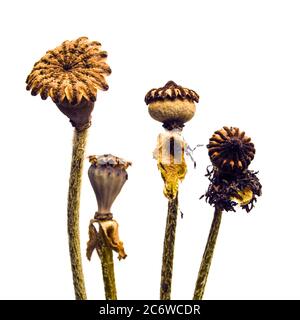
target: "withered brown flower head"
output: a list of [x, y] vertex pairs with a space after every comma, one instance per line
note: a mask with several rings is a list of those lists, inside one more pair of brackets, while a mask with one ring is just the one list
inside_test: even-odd
[[235, 211], [235, 206], [239, 205], [248, 212], [253, 208], [258, 196], [261, 196], [262, 188], [256, 172], [248, 170], [248, 166], [253, 159], [255, 152], [255, 148], [250, 138], [245, 135], [245, 132], [241, 132], [238, 128], [225, 126], [220, 130], [216, 131], [210, 139], [208, 145], [209, 155], [213, 165], [211, 170], [208, 170], [206, 175], [210, 181], [209, 187], [205, 194], [206, 201], [213, 206], [219, 209], [227, 211]]
[[249, 213], [253, 208], [258, 196], [261, 196], [262, 192], [262, 186], [257, 176], [257, 172], [248, 170], [238, 175], [231, 175], [225, 174], [213, 167], [212, 170], [208, 170], [206, 175], [209, 179], [210, 183], [207, 192], [200, 198], [205, 197], [207, 202], [211, 205], [219, 209], [227, 211], [235, 211], [235, 207], [240, 203], [241, 208], [246, 210]]
[[213, 165], [220, 170], [224, 172], [235, 173], [233, 172], [240, 173], [246, 170], [253, 159], [255, 154], [255, 148], [250, 138], [245, 135], [245, 132], [241, 132], [239, 128], [233, 127], [227, 128], [229, 127], [224, 126], [221, 130], [217, 130], [210, 139], [207, 146], [209, 154], [211, 160]]
[[163, 87], [151, 89], [146, 95], [145, 97], [145, 101], [147, 105], [156, 101], [167, 100], [181, 99], [185, 99], [197, 102], [198, 104], [199, 100], [199, 96], [196, 92], [192, 90], [178, 85], [174, 82], [173, 81], [169, 81]]
[[103, 90], [107, 90], [108, 86], [106, 82], [105, 76], [110, 74], [111, 70], [105, 61], [107, 56], [106, 51], [101, 51], [101, 44], [96, 41], [91, 41], [86, 37], [81, 37], [72, 41], [65, 41], [59, 46], [52, 50], [47, 51], [45, 55], [37, 62], [35, 63], [33, 68], [26, 81], [27, 85], [26, 89], [31, 91], [32, 95], [40, 94], [42, 99], [46, 99], [49, 95], [56, 104], [68, 103], [74, 105], [78, 105], [83, 99], [87, 102], [95, 102], [97, 94], [97, 89]]

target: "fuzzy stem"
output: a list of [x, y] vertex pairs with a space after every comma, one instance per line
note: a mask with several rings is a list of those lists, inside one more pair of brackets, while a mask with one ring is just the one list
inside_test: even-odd
[[210, 231], [207, 242], [202, 259], [195, 288], [193, 300], [202, 300], [207, 280], [211, 264], [215, 246], [221, 222], [222, 210], [216, 208], [215, 211], [213, 220], [211, 226]]
[[168, 210], [165, 234], [162, 264], [161, 277], [160, 300], [170, 300], [171, 298], [172, 275], [173, 267], [174, 248], [175, 242], [175, 236], [177, 219], [178, 207], [178, 193], [174, 200], [169, 200], [168, 205]]
[[115, 281], [113, 254], [112, 249], [108, 246], [104, 233], [100, 224], [99, 225], [99, 234], [98, 234], [101, 245], [96, 247], [96, 250], [101, 261], [104, 286], [105, 292], [106, 300], [117, 300], [117, 293]]
[[68, 225], [69, 247], [73, 277], [73, 282], [76, 300], [85, 300], [87, 299], [84, 281], [84, 277], [82, 268], [82, 264], [80, 243], [79, 220], [80, 196], [84, 159], [85, 147], [87, 139], [88, 128], [80, 132], [75, 129], [74, 133], [72, 158], [70, 176], [68, 198], [68, 219], [67, 223]]

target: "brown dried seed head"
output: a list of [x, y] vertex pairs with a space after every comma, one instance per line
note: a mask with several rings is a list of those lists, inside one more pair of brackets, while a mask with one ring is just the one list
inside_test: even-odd
[[210, 139], [207, 146], [209, 153], [210, 158], [214, 166], [223, 172], [236, 173], [242, 172], [246, 170], [253, 159], [255, 154], [255, 148], [250, 138], [245, 135], [245, 132], [241, 132], [239, 128], [233, 127], [228, 127], [224, 126], [221, 130], [216, 131]]
[[194, 91], [183, 87], [178, 85], [174, 81], [169, 81], [165, 86], [157, 89], [152, 89], [146, 94], [145, 101], [148, 106], [148, 110], [151, 117], [156, 120], [163, 123], [163, 125], [167, 130], [171, 130], [175, 128], [183, 128], [184, 124], [185, 123], [193, 118], [196, 110], [195, 102], [199, 102], [199, 95]]
[[107, 90], [108, 86], [106, 82], [105, 76], [110, 74], [111, 70], [105, 61], [107, 56], [106, 52], [101, 50], [101, 44], [95, 41], [91, 41], [86, 37], [81, 37], [72, 41], [65, 41], [55, 49], [47, 51], [45, 55], [37, 62], [34, 65], [33, 69], [27, 78], [26, 82], [27, 86], [26, 89], [31, 91], [32, 95], [40, 94], [42, 99], [46, 99], [49, 95], [55, 103], [59, 104], [67, 102], [73, 105], [78, 105], [83, 99], [89, 102], [95, 102], [98, 89], [103, 90]]

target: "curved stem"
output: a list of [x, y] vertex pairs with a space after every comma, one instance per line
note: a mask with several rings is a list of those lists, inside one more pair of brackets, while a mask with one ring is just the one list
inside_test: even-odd
[[104, 233], [100, 224], [99, 225], [99, 234], [98, 234], [101, 245], [96, 247], [96, 250], [101, 261], [104, 286], [105, 292], [106, 300], [117, 300], [117, 293], [115, 281], [114, 266], [113, 258], [113, 254], [112, 250], [107, 243]]
[[69, 242], [69, 248], [73, 278], [73, 282], [76, 300], [83, 300], [87, 299], [86, 294], [82, 264], [80, 243], [79, 220], [80, 196], [84, 159], [85, 147], [87, 139], [87, 135], [88, 129], [79, 132], [75, 129], [74, 133], [72, 158], [69, 184], [68, 201], [68, 213], [67, 218]]
[[207, 242], [200, 267], [196, 284], [194, 294], [193, 300], [202, 300], [207, 280], [213, 255], [216, 242], [220, 226], [222, 214], [222, 211], [216, 208], [215, 211], [214, 216], [211, 227]]
[[177, 220], [178, 206], [178, 193], [174, 200], [169, 200], [168, 205], [168, 210], [165, 234], [163, 253], [161, 276], [160, 299], [163, 300], [170, 300], [171, 298], [172, 273], [173, 269], [173, 261], [174, 253], [175, 237]]

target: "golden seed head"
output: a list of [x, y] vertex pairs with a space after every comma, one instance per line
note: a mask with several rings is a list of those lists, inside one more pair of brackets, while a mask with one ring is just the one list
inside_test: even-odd
[[169, 81], [164, 86], [160, 88], [156, 88], [152, 89], [146, 94], [145, 98], [145, 102], [147, 105], [156, 101], [169, 100], [181, 99], [182, 100], [188, 100], [193, 101], [198, 103], [199, 101], [199, 96], [196, 92], [192, 90], [178, 85], [174, 82], [173, 81]]
[[49, 95], [56, 104], [67, 102], [73, 105], [78, 105], [84, 98], [86, 101], [95, 102], [97, 94], [97, 89], [104, 90], [108, 90], [108, 86], [106, 82], [105, 76], [110, 74], [111, 70], [106, 61], [107, 55], [106, 51], [101, 51], [101, 44], [96, 41], [91, 41], [86, 37], [82, 37], [71, 41], [65, 41], [59, 46], [52, 50], [47, 51], [45, 55], [37, 62], [35, 63], [33, 68], [26, 81], [27, 86], [26, 89], [31, 90], [31, 94], [35, 95], [39, 94], [44, 101]]
[[241, 132], [239, 128], [233, 127], [228, 127], [224, 126], [221, 130], [216, 131], [210, 139], [207, 146], [209, 154], [211, 160], [213, 165], [220, 170], [224, 172], [233, 173], [237, 173], [242, 172], [246, 170], [253, 159], [255, 154], [255, 148], [250, 138], [245, 135], [245, 132]]

